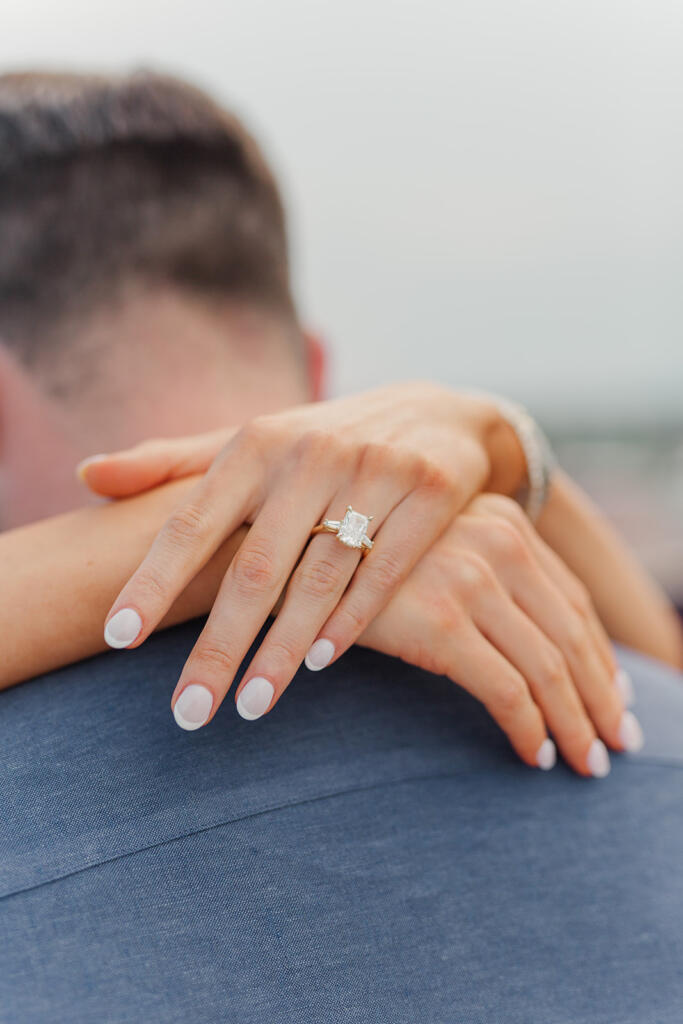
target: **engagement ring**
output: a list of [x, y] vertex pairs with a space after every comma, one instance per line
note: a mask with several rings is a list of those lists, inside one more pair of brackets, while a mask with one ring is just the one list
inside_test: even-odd
[[349, 504], [344, 517], [341, 521], [326, 519], [312, 530], [312, 535], [324, 532], [334, 534], [341, 543], [348, 547], [360, 550], [362, 556], [366, 556], [373, 547], [373, 542], [367, 535], [367, 528], [374, 516], [366, 516], [356, 511]]

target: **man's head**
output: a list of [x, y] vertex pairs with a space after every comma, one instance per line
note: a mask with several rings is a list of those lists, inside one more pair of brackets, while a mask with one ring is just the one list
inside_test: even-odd
[[276, 183], [256, 144], [238, 121], [197, 90], [174, 79], [146, 73], [120, 78], [74, 75], [18, 74], [0, 76], [0, 411], [2, 518], [5, 526], [66, 507], [80, 500], [71, 479], [73, 461], [85, 454], [126, 445], [146, 436], [180, 434], [212, 428], [316, 396], [318, 356], [299, 326], [290, 289], [285, 221]]

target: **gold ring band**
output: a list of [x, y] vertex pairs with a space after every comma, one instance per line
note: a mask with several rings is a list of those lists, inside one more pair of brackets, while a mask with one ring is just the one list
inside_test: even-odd
[[326, 519], [321, 523], [314, 527], [311, 532], [311, 536], [323, 533], [328, 533], [336, 536], [339, 541], [345, 546], [360, 551], [362, 557], [366, 557], [373, 546], [373, 542], [367, 535], [367, 528], [373, 517], [364, 515], [355, 511], [349, 504], [343, 519], [338, 521]]

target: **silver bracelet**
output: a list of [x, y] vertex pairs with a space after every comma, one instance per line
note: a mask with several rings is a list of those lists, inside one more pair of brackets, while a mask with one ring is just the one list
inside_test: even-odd
[[527, 485], [516, 497], [525, 510], [532, 522], [536, 521], [548, 499], [557, 462], [546, 435], [524, 407], [508, 400], [497, 396], [492, 396], [502, 416], [514, 430], [524, 454], [527, 472]]

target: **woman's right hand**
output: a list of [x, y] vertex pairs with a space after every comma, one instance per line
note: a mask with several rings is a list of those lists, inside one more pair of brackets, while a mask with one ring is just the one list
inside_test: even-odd
[[632, 683], [614, 660], [612, 648], [583, 585], [540, 538], [516, 503], [504, 496], [486, 494], [477, 497], [424, 556], [394, 598], [363, 634], [360, 643], [451, 679], [484, 703], [524, 762], [547, 769], [555, 764], [555, 744], [546, 736], [549, 729], [567, 762], [580, 774], [603, 777], [611, 767], [604, 740], [615, 749], [638, 750], [642, 744], [642, 732], [634, 715], [624, 706], [632, 701]]

